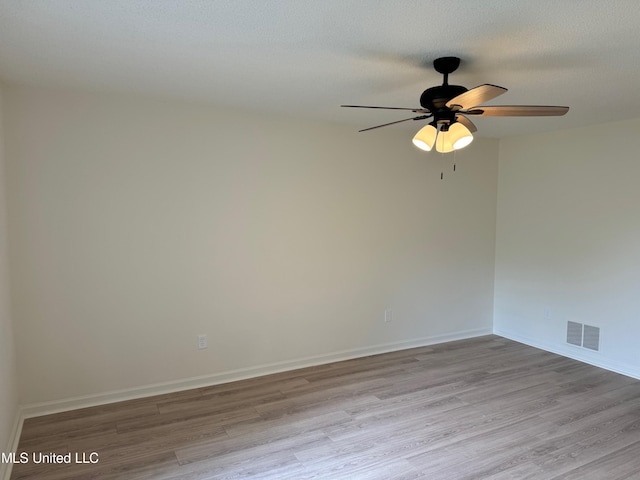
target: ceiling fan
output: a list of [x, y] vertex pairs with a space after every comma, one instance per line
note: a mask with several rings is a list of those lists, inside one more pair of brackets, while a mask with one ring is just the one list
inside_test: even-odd
[[419, 115], [359, 130], [361, 132], [367, 131], [411, 120], [424, 120], [432, 118], [431, 122], [420, 130], [413, 138], [414, 145], [423, 150], [430, 151], [434, 146], [438, 152], [447, 153], [467, 146], [473, 139], [472, 133], [478, 130], [468, 116], [560, 116], [566, 114], [570, 107], [562, 106], [520, 105], [486, 106], [482, 104], [507, 92], [506, 88], [485, 83], [469, 90], [463, 86], [448, 84], [448, 75], [456, 70], [460, 64], [460, 57], [442, 57], [434, 60], [433, 64], [436, 71], [444, 75], [443, 84], [426, 89], [420, 97], [421, 108], [410, 108], [352, 105], [341, 105], [341, 107], [398, 110], [407, 110]]

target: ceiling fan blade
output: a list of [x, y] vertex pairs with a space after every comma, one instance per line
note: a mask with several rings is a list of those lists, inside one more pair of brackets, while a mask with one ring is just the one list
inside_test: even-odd
[[515, 105], [511, 106], [479, 106], [463, 113], [468, 115], [489, 116], [561, 116], [567, 113], [570, 108], [565, 106]]
[[455, 117], [457, 121], [463, 125], [472, 133], [477, 131], [477, 129], [474, 123], [469, 119], [463, 115], [459, 114], [458, 113]]
[[392, 107], [373, 106], [351, 105], [340, 105], [341, 107], [354, 108], [360, 108], [379, 109], [400, 110], [411, 111], [415, 113], [430, 113], [430, 111], [426, 109], [420, 108], [414, 108]]
[[507, 92], [507, 88], [489, 84], [485, 84], [476, 87], [461, 94], [448, 101], [446, 104], [447, 107], [452, 108], [456, 106], [460, 109], [465, 109], [477, 106]]
[[375, 126], [359, 130], [359, 132], [363, 132], [383, 127], [395, 124], [400, 123], [411, 120], [421, 120], [426, 119], [432, 116], [433, 115], [420, 115], [422, 116], [413, 117], [404, 119]]

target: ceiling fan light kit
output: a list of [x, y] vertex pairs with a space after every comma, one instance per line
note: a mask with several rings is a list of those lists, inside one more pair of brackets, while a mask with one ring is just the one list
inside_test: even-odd
[[450, 125], [442, 125], [439, 131], [436, 126], [430, 124], [424, 127], [416, 133], [412, 140], [413, 144], [420, 149], [426, 151], [430, 151], [435, 147], [437, 152], [444, 153], [448, 153], [454, 150], [458, 150], [467, 146], [473, 141], [473, 137], [470, 131], [461, 123], [456, 122]]
[[470, 90], [462, 86], [448, 84], [448, 75], [458, 68], [461, 60], [457, 57], [441, 57], [433, 61], [434, 69], [445, 76], [442, 85], [425, 89], [420, 98], [421, 108], [384, 107], [355, 105], [341, 105], [342, 107], [399, 110], [410, 111], [419, 115], [408, 118], [359, 130], [363, 132], [411, 120], [433, 119], [429, 124], [418, 131], [411, 141], [420, 150], [430, 151], [435, 147], [437, 152], [448, 153], [468, 146], [473, 140], [472, 133], [478, 130], [468, 116], [560, 116], [568, 113], [569, 107], [531, 105], [485, 106], [481, 104], [507, 92], [506, 88], [489, 84], [480, 85]]

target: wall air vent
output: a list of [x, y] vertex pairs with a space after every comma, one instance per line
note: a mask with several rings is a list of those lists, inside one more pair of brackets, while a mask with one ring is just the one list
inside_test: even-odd
[[597, 351], [599, 350], [599, 341], [600, 331], [599, 327], [590, 326], [575, 322], [569, 321], [567, 323], [567, 343], [581, 347]]

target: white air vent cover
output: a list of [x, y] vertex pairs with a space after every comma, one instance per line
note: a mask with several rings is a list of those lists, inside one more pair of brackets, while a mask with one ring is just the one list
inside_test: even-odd
[[597, 351], [599, 350], [599, 341], [600, 331], [599, 327], [590, 326], [575, 322], [569, 321], [567, 323], [567, 343]]

